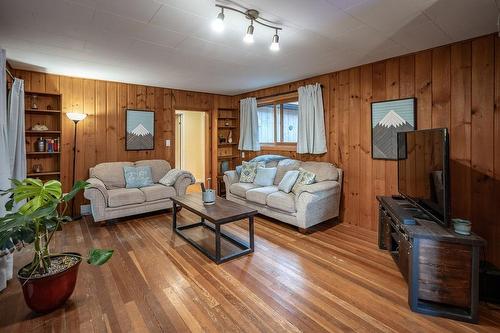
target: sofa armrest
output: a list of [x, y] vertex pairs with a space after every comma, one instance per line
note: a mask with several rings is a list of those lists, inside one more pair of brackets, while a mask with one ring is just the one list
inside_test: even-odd
[[188, 186], [193, 184], [195, 183], [195, 179], [193, 175], [191, 173], [187, 172], [183, 173], [177, 178], [175, 184], [174, 182], [174, 187], [177, 195], [185, 195]]
[[87, 188], [85, 188], [84, 193], [84, 197], [92, 201], [93, 200], [100, 200], [104, 201], [107, 206], [108, 200], [108, 192], [103, 182], [100, 180], [96, 178], [89, 178], [87, 181], [89, 184]]
[[225, 184], [226, 190], [227, 191], [229, 191], [230, 186], [233, 184], [238, 182], [239, 181], [239, 177], [236, 171], [236, 170], [225, 171], [223, 178]]
[[298, 199], [300, 195], [305, 192], [307, 193], [314, 194], [322, 194], [322, 192], [331, 192], [335, 193], [340, 191], [340, 184], [336, 181], [324, 181], [320, 182], [308, 185], [304, 185], [300, 187], [298, 193], [295, 194]]

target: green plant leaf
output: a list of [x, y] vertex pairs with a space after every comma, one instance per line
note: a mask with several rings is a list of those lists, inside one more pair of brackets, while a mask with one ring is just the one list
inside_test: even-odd
[[114, 250], [106, 249], [91, 249], [89, 252], [89, 256], [87, 262], [88, 263], [92, 265], [99, 266], [105, 263], [112, 257]]
[[80, 191], [84, 189], [89, 185], [91, 185], [89, 183], [81, 180], [78, 180], [74, 185], [71, 191], [65, 195], [64, 194], [63, 201], [67, 202], [74, 198], [76, 194]]

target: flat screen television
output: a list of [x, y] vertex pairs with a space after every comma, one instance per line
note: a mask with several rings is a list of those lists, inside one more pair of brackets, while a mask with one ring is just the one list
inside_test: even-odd
[[448, 226], [450, 217], [449, 160], [449, 141], [448, 130], [444, 128], [437, 129], [419, 130], [398, 133], [398, 190], [400, 194], [413, 204], [424, 210], [429, 217], [444, 226]]

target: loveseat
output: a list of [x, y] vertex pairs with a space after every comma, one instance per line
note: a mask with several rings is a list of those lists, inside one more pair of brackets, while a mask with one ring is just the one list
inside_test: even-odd
[[[111, 162], [99, 164], [89, 170], [90, 178], [86, 181], [91, 184], [84, 190], [84, 197], [90, 201], [92, 214], [95, 222], [171, 208], [173, 204], [170, 198], [177, 195], [184, 195], [188, 186], [194, 183], [194, 178], [191, 174], [186, 172], [180, 175], [172, 186], [167, 186], [159, 183], [160, 179], [171, 169], [170, 164], [164, 160], [144, 160], [135, 162]], [[130, 166], [150, 166], [152, 175], [153, 185], [140, 188], [126, 188], [124, 172], [123, 168]]]
[[[240, 175], [236, 170], [226, 171], [223, 177], [226, 188], [226, 198], [231, 201], [239, 203], [257, 210], [261, 214], [298, 227], [302, 232], [310, 227], [333, 218], [339, 215], [342, 180], [342, 170], [327, 162], [302, 161], [291, 159], [283, 159], [279, 161], [270, 161], [265, 164], [265, 168], [277, 167], [273, 186], [260, 186], [254, 183], [244, 183], [239, 181]], [[278, 189], [278, 185], [289, 170], [299, 170], [299, 168], [314, 173], [315, 179], [313, 184], [301, 186], [297, 192], [286, 193]]]

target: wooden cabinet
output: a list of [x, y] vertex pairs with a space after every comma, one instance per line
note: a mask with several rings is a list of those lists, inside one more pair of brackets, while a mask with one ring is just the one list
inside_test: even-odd
[[[479, 256], [480, 248], [485, 245], [485, 241], [477, 235], [464, 236], [456, 234], [451, 228], [445, 228], [432, 221], [416, 218], [421, 212], [414, 209], [407, 209], [412, 206], [405, 200], [396, 200], [390, 197], [377, 197], [379, 204], [379, 248], [389, 251], [402, 274], [408, 284], [408, 301], [411, 309], [416, 312], [470, 322], [478, 322], [478, 298]], [[415, 219], [416, 225], [406, 225], [401, 222], [405, 219]]]

